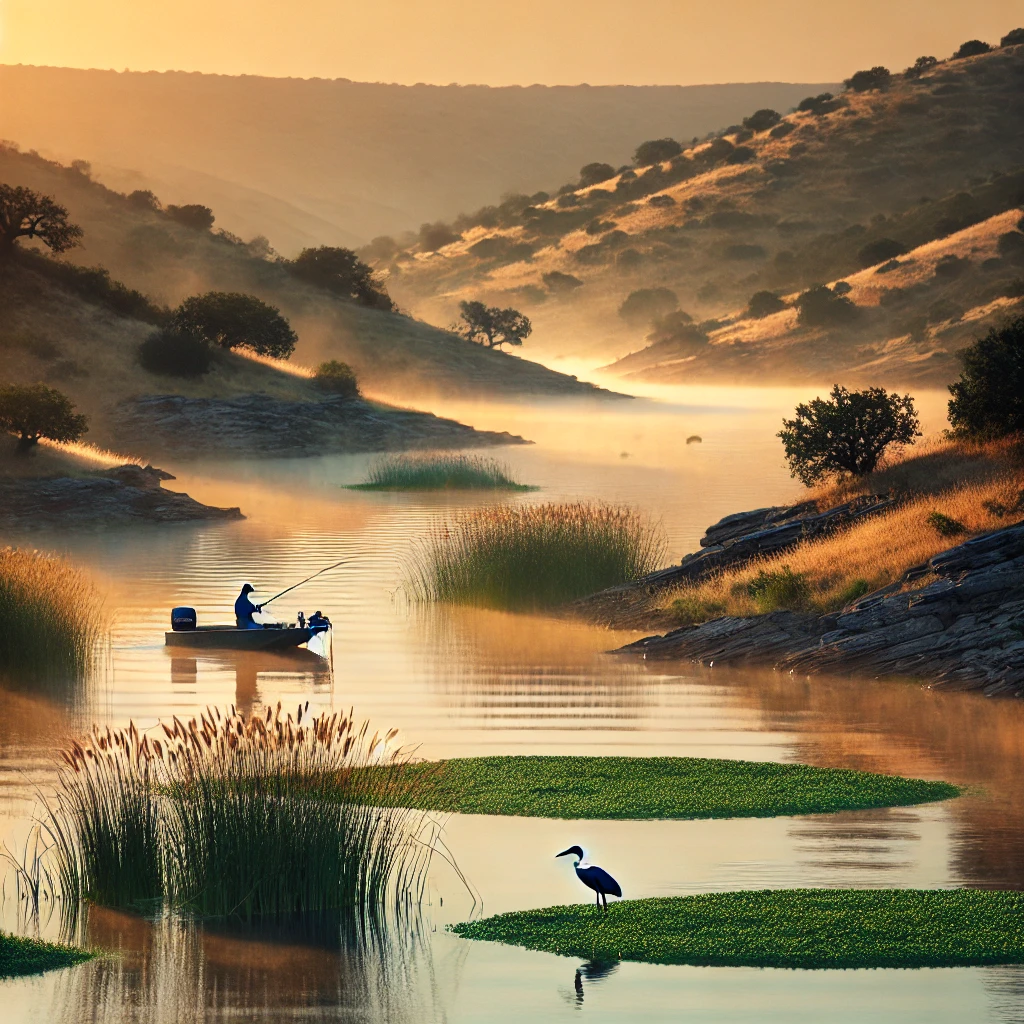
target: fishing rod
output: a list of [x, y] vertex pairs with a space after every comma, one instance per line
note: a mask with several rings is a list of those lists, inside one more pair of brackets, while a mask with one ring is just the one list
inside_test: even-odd
[[346, 563], [349, 559], [343, 559], [336, 563], [317, 572], [303, 580], [289, 587], [261, 603], [261, 608], [317, 577]]

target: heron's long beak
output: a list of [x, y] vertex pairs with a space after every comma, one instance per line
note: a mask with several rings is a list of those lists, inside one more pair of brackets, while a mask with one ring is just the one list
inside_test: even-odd
[[573, 848], [570, 848], [556, 855], [556, 860], [558, 856], [559, 857], [571, 854], [575, 852]]

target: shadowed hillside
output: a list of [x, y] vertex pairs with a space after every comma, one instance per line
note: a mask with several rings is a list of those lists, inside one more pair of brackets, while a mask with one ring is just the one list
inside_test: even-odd
[[[955, 353], [967, 337], [1007, 314], [1024, 296], [1024, 237], [1019, 224], [1024, 196], [1024, 46], [1016, 45], [969, 58], [925, 61], [904, 74], [865, 72], [837, 96], [812, 95], [790, 114], [750, 110], [743, 122], [694, 146], [666, 140], [641, 146], [634, 166], [569, 183], [551, 200], [487, 208], [457, 221], [458, 238], [432, 253], [419, 246], [378, 262], [392, 294], [430, 320], [448, 322], [462, 298], [523, 308], [534, 321], [537, 348], [553, 355], [624, 357], [613, 369], [656, 380], [729, 379], [797, 381], [850, 370], [855, 378], [939, 384], [956, 375]], [[844, 281], [836, 290], [804, 296], [811, 288]]]
[[589, 158], [623, 163], [639, 135], [696, 135], [717, 129], [757, 106], [787, 107], [816, 86], [770, 83], [682, 87], [565, 87], [405, 86], [337, 81], [235, 77], [178, 72], [152, 73], [0, 66], [0, 136], [64, 161], [91, 160], [102, 180], [118, 189], [153, 188], [168, 203], [198, 202], [216, 208], [222, 226], [246, 237], [262, 233], [288, 255], [304, 245], [362, 243], [377, 235], [417, 229], [421, 222], [448, 217], [507, 191], [532, 193], [558, 184]]

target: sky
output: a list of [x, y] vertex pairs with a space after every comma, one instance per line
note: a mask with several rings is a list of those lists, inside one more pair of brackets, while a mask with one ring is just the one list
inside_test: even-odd
[[403, 83], [516, 85], [543, 84], [687, 84], [766, 81], [835, 81], [862, 67], [883, 64], [898, 71], [923, 54], [946, 57], [966, 38], [995, 42], [1010, 29], [1024, 24], [1022, 0], [863, 0], [851, 5], [823, 0], [553, 0], [321, 0], [0, 0], [0, 63], [141, 70], [176, 70]]

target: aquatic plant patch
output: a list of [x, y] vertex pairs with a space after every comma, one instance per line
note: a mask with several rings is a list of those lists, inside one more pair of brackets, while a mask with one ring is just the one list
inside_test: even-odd
[[1018, 892], [970, 890], [805, 890], [727, 892], [693, 896], [632, 900], [610, 903], [607, 912], [587, 904], [509, 913], [453, 926], [452, 931], [465, 938], [493, 941], [590, 960], [624, 960], [663, 964], [821, 969], [944, 967], [1024, 963], [1024, 895]]
[[508, 467], [491, 458], [453, 454], [440, 454], [423, 456], [398, 455], [384, 457], [371, 465], [367, 482], [351, 485], [349, 489], [397, 491], [418, 490], [488, 490], [529, 491], [536, 488], [521, 483], [512, 476]]
[[764, 817], [919, 804], [959, 796], [959, 788], [944, 782], [802, 765], [699, 758], [650, 757], [494, 756], [407, 764], [400, 770], [415, 783], [405, 790], [421, 809], [452, 812], [574, 819], [622, 819]]
[[34, 974], [53, 969], [72, 966], [90, 959], [95, 955], [80, 948], [56, 944], [12, 935], [0, 932], [0, 979]]
[[554, 607], [614, 585], [632, 581], [660, 566], [664, 547], [660, 529], [635, 509], [595, 503], [576, 502], [559, 504], [497, 506], [475, 510], [453, 523], [438, 523], [418, 553], [409, 575], [412, 590], [422, 600], [522, 611]]

